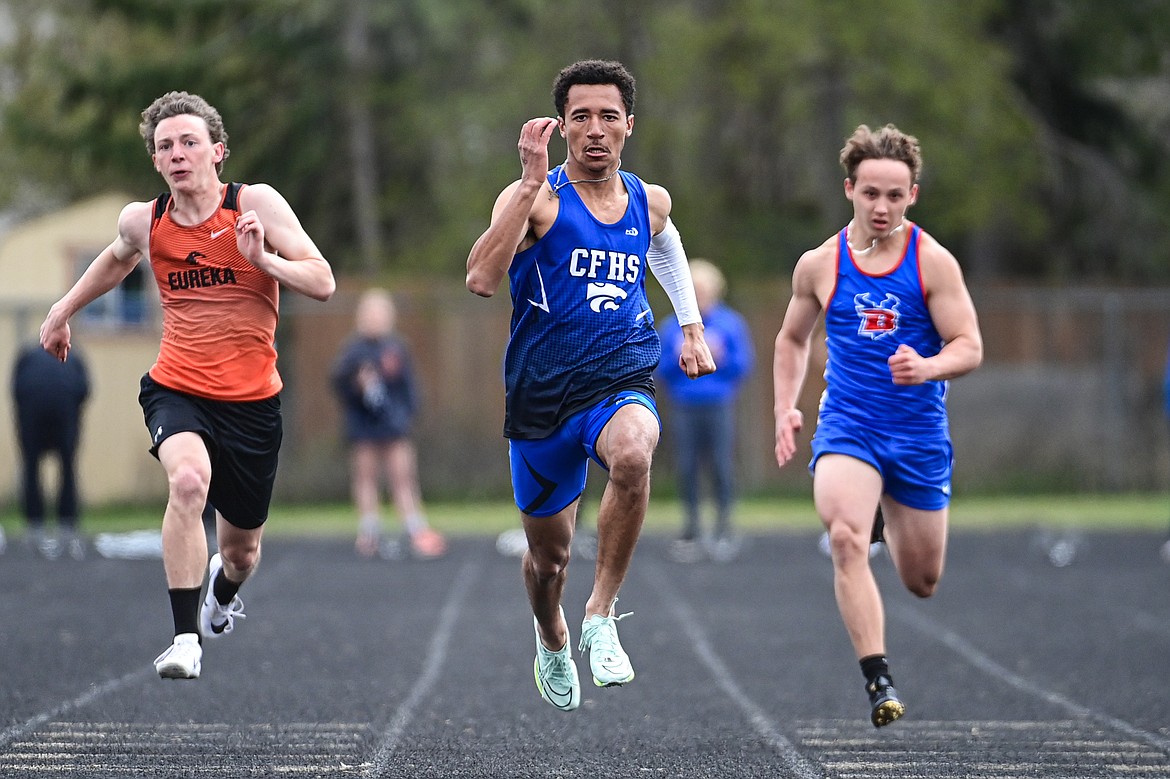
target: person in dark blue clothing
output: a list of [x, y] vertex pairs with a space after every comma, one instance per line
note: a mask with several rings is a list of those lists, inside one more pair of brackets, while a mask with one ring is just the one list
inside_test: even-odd
[[[84, 359], [74, 349], [64, 362], [49, 354], [36, 343], [20, 350], [12, 373], [12, 390], [22, 462], [21, 508], [27, 525], [29, 541], [34, 549], [46, 558], [53, 559], [64, 553], [75, 559], [84, 558], [85, 546], [78, 532], [80, 509], [76, 473], [76, 458], [80, 435], [83, 407], [90, 394], [90, 383]], [[46, 502], [41, 480], [41, 464], [46, 456], [55, 456], [60, 462], [56, 509], [57, 537], [50, 535], [45, 528]]]
[[395, 333], [396, 313], [392, 297], [383, 289], [370, 289], [363, 294], [357, 307], [355, 332], [344, 346], [332, 372], [332, 382], [343, 409], [345, 437], [351, 450], [351, 492], [360, 520], [355, 550], [366, 558], [381, 553], [386, 557], [398, 556], [394, 543], [382, 543], [381, 476], [384, 472], [397, 513], [410, 540], [410, 553], [425, 560], [445, 554], [446, 540], [429, 526], [424, 511], [417, 473], [417, 456], [412, 437], [413, 424], [419, 405], [411, 354], [405, 341]]
[[754, 368], [754, 351], [747, 323], [741, 315], [723, 302], [727, 282], [719, 268], [705, 259], [690, 260], [691, 275], [705, 329], [704, 334], [719, 371], [693, 380], [673, 368], [681, 355], [682, 343], [681, 331], [673, 315], [666, 319], [660, 329], [663, 349], [662, 360], [654, 377], [671, 401], [667, 425], [675, 453], [679, 492], [684, 512], [682, 534], [672, 547], [672, 555], [678, 562], [695, 562], [704, 554], [701, 529], [701, 482], [704, 474], [709, 474], [715, 511], [714, 526], [707, 547], [712, 559], [728, 562], [738, 551], [731, 524], [735, 492], [735, 450], [736, 402], [744, 381]]
[[[675, 310], [685, 343], [677, 368], [693, 379], [716, 370], [705, 340], [681, 237], [669, 218], [672, 202], [667, 191], [621, 168], [622, 152], [634, 127], [635, 79], [619, 61], [582, 60], [559, 71], [552, 88], [557, 117], [535, 117], [523, 125], [517, 146], [523, 173], [496, 198], [489, 226], [468, 252], [466, 286], [474, 294], [491, 298], [506, 277], [512, 303], [512, 322], [504, 360], [505, 426], [514, 496], [528, 543], [521, 569], [533, 613], [536, 649], [534, 679], [542, 699], [564, 712], [580, 706], [580, 684], [570, 646], [570, 631], [562, 603], [577, 513], [591, 459], [609, 475], [597, 517], [597, 546], [593, 586], [585, 606], [578, 650], [588, 656], [594, 684], [605, 688], [633, 681], [634, 669], [617, 636], [615, 605], [644, 522], [650, 491], [650, 466], [660, 431], [652, 375], [662, 352], [645, 288], [647, 269], [660, 281]], [[554, 132], [566, 139], [566, 161], [551, 167], [549, 144]]]
[[[1170, 422], [1170, 354], [1168, 354], [1163, 384], [1163, 397], [1165, 417]], [[1170, 537], [1164, 543], [1160, 549], [1160, 553], [1162, 558], [1165, 562], [1170, 563]]]

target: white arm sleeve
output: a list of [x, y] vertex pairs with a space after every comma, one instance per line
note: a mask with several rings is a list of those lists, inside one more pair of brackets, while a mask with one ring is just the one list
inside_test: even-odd
[[680, 326], [702, 322], [689, 267], [679, 232], [668, 216], [665, 227], [659, 234], [652, 236], [646, 258], [648, 266], [667, 294], [671, 302]]

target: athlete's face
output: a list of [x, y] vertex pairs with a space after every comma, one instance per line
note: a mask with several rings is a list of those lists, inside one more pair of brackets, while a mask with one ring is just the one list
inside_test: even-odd
[[216, 165], [223, 160], [224, 152], [224, 143], [211, 143], [209, 131], [203, 119], [190, 115], [180, 115], [160, 120], [155, 131], [155, 152], [152, 157], [156, 169], [167, 182], [171, 189], [195, 188], [211, 179], [218, 180]]
[[570, 163], [589, 172], [604, 174], [615, 168], [619, 162], [626, 138], [633, 132], [634, 116], [626, 114], [619, 88], [614, 85], [574, 85], [568, 90], [563, 117], [558, 118], [561, 135], [566, 138]]
[[853, 204], [854, 214], [854, 228], [868, 237], [884, 238], [901, 225], [907, 209], [917, 200], [918, 186], [911, 181], [910, 167], [903, 162], [891, 159], [866, 159], [857, 166], [856, 182], [845, 179], [845, 194]]

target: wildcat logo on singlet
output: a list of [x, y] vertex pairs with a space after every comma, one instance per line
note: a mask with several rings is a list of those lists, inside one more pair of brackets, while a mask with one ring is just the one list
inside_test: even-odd
[[202, 265], [186, 270], [168, 272], [167, 277], [168, 283], [171, 290], [183, 290], [195, 288], [211, 287], [226, 284], [236, 284], [237, 280], [233, 269], [229, 267], [215, 267]]
[[879, 302], [874, 301], [869, 292], [855, 295], [854, 299], [855, 309], [860, 319], [858, 334], [863, 335], [875, 340], [882, 338], [897, 331], [900, 301], [898, 297], [892, 294], [888, 294]]
[[569, 272], [574, 277], [591, 279], [585, 293], [591, 309], [596, 312], [617, 310], [628, 293], [614, 282], [634, 283], [638, 280], [641, 269], [641, 258], [636, 255], [610, 250], [578, 248], [573, 250], [569, 265]]
[[627, 297], [627, 293], [621, 288], [613, 284], [592, 282], [588, 284], [587, 296], [591, 309], [599, 313], [603, 310], [617, 310], [620, 306], [620, 301]]

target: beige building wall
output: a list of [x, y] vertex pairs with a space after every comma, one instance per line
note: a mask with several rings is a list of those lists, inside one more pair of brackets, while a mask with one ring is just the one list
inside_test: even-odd
[[[114, 235], [119, 213], [131, 197], [108, 193], [14, 226], [0, 237], [0, 368], [4, 374], [4, 390], [0, 397], [0, 501], [17, 499], [20, 463], [11, 393], [11, 370], [20, 345], [36, 341], [39, 327], [49, 306], [65, 292]], [[155, 495], [165, 498], [165, 481], [160, 476], [157, 462], [147, 453], [148, 440], [136, 400], [140, 376], [152, 365], [158, 350], [157, 294], [149, 277], [144, 322], [128, 326], [106, 316], [76, 316], [72, 324], [73, 340], [88, 365], [93, 392], [84, 414], [79, 460], [79, 483], [84, 503], [118, 502]], [[45, 468], [47, 486], [55, 484], [55, 467]]]

